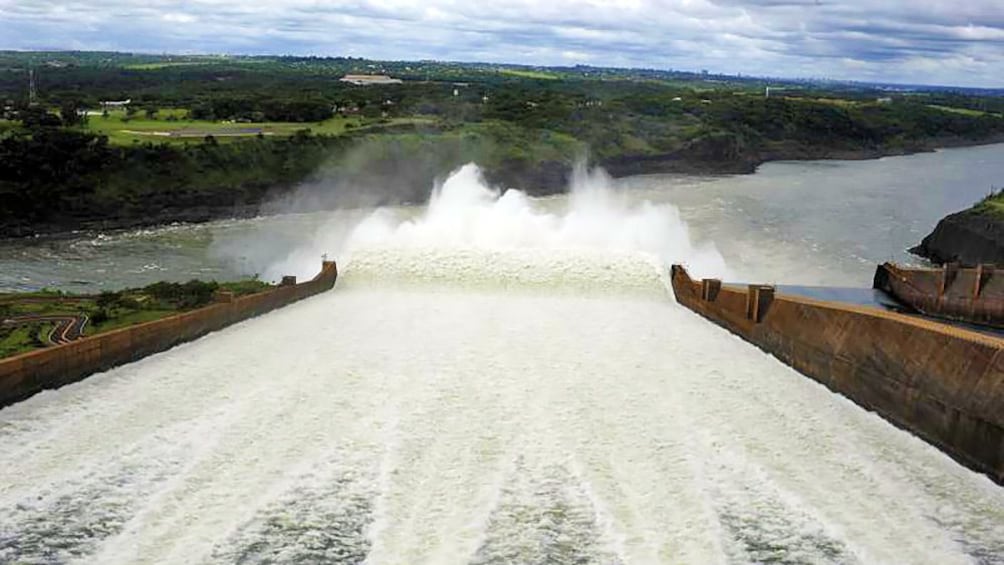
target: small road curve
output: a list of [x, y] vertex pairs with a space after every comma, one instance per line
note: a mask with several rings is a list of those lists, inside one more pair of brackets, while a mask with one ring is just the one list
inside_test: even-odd
[[55, 324], [54, 328], [50, 331], [46, 338], [49, 344], [56, 345], [67, 343], [80, 338], [89, 320], [87, 315], [81, 314], [79, 315], [56, 315], [34, 316], [19, 316], [4, 320], [1, 324], [14, 326], [37, 323], [51, 323]]

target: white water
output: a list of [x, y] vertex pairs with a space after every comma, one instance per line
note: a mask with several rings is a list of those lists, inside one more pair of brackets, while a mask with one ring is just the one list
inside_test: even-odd
[[1004, 557], [1004, 493], [986, 479], [963, 469], [942, 454], [674, 304], [665, 287], [665, 262], [684, 261], [703, 273], [728, 273], [714, 248], [693, 243], [672, 207], [622, 203], [603, 188], [603, 177], [580, 177], [581, 190], [565, 210], [545, 210], [512, 191], [499, 199], [481, 185], [470, 167], [444, 185], [426, 212], [379, 212], [354, 229], [326, 230], [277, 269], [307, 271], [321, 251], [337, 249], [345, 270], [336, 290], [166, 352], [0, 410], [0, 562], [186, 563], [358, 563], [391, 564], [538, 563], [1003, 563]]
[[[577, 281], [595, 287], [594, 277], [601, 266], [589, 266], [587, 258], [618, 262], [627, 257], [645, 257], [657, 271], [673, 261], [686, 261], [695, 275], [729, 275], [724, 260], [711, 242], [700, 246], [691, 241], [688, 229], [673, 205], [634, 204], [623, 194], [610, 190], [610, 179], [602, 170], [588, 171], [580, 165], [574, 173], [572, 193], [561, 210], [543, 210], [518, 189], [501, 192], [486, 186], [476, 165], [466, 165], [433, 190], [429, 205], [416, 216], [414, 210], [377, 210], [347, 231], [341, 217], [321, 227], [313, 240], [272, 265], [264, 273], [267, 278], [277, 278], [286, 272], [306, 276], [316, 271], [317, 257], [334, 251], [344, 265], [352, 265], [361, 250], [365, 262], [389, 253], [405, 264], [389, 262], [379, 265], [381, 279], [393, 276], [388, 270], [414, 284], [415, 277], [466, 284], [474, 277], [484, 276], [521, 286], [532, 281], [520, 278], [522, 270], [527, 277], [554, 276], [559, 262], [564, 272], [577, 266], [589, 268], [589, 272], [568, 275]], [[478, 274], [457, 271], [477, 265]], [[446, 256], [458, 254], [458, 262], [449, 261]], [[406, 262], [410, 259], [423, 263], [418, 267]], [[555, 281], [560, 287], [569, 281]]]

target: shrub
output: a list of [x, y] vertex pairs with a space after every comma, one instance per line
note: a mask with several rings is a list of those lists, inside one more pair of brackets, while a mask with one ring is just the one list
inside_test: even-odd
[[110, 317], [108, 310], [104, 308], [100, 308], [89, 313], [89, 320], [91, 324], [95, 325], [99, 325], [107, 321]]
[[197, 280], [192, 280], [185, 283], [177, 283], [159, 282], [145, 287], [143, 291], [157, 301], [175, 308], [184, 309], [196, 308], [211, 302], [215, 292], [220, 286], [215, 282], [205, 282]]
[[104, 309], [110, 307], [119, 302], [122, 293], [105, 291], [100, 294], [96, 299], [96, 303], [99, 308]]

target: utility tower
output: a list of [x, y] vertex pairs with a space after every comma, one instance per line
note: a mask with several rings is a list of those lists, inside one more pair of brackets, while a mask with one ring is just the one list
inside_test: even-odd
[[36, 80], [34, 68], [29, 68], [29, 106], [33, 106], [37, 105], [37, 101], [38, 97]]

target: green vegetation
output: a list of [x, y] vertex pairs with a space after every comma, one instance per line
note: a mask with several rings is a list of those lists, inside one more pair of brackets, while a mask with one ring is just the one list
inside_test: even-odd
[[334, 116], [320, 122], [312, 123], [283, 122], [219, 121], [191, 119], [189, 110], [173, 108], [151, 108], [142, 114], [136, 113], [130, 116], [126, 110], [118, 109], [90, 116], [81, 127], [81, 131], [106, 136], [111, 144], [127, 146], [138, 143], [162, 143], [183, 144], [202, 143], [207, 136], [213, 136], [219, 144], [259, 137], [289, 137], [301, 132], [308, 132], [313, 135], [330, 136], [342, 135], [351, 130], [361, 131], [368, 128], [395, 125], [429, 124], [434, 121], [430, 118], [416, 117], [367, 119], [360, 116]]
[[296, 134], [287, 139], [256, 137], [244, 143], [219, 144], [212, 136], [193, 144], [146, 143], [123, 147], [110, 144], [108, 139], [72, 129], [43, 128], [39, 130], [20, 132], [0, 140], [0, 210], [0, 224], [14, 228], [48, 222], [67, 226], [87, 218], [148, 217], [154, 222], [169, 219], [172, 211], [214, 206], [232, 209], [236, 205], [260, 202], [270, 189], [305, 178], [325, 161], [343, 139]]
[[[344, 204], [338, 188], [348, 186], [365, 204], [416, 201], [426, 198], [433, 181], [467, 161], [479, 162], [491, 182], [540, 194], [563, 190], [572, 163], [583, 156], [617, 174], [656, 172], [751, 172], [763, 160], [874, 156], [923, 150], [945, 144], [965, 144], [1004, 140], [1004, 98], [998, 94], [935, 90], [890, 93], [877, 87], [776, 81], [699, 73], [583, 67], [538, 68], [506, 65], [371, 61], [351, 58], [178, 56], [107, 53], [0, 53], [0, 100], [5, 100], [0, 129], [0, 236], [83, 227], [200, 220], [254, 210], [265, 199], [286, 194], [301, 183], [326, 187], [324, 203]], [[388, 74], [405, 83], [357, 86], [339, 81], [347, 73]], [[28, 68], [35, 69], [40, 99], [33, 107], [26, 101]]]
[[158, 70], [173, 67], [179, 67], [205, 64], [204, 62], [196, 61], [180, 61], [176, 62], [165, 62], [143, 63], [124, 65], [122, 68], [130, 70], [147, 70], [145, 71]]
[[992, 189], [989, 194], [974, 206], [973, 211], [979, 214], [988, 215], [1004, 221], [1004, 189], [994, 191]]
[[533, 70], [509, 69], [504, 68], [499, 71], [504, 75], [514, 76], [522, 78], [546, 80], [558, 80], [558, 75], [548, 72]]
[[233, 293], [236, 296], [243, 296], [263, 292], [271, 289], [272, 285], [256, 278], [237, 281], [218, 283], [219, 290]]
[[0, 295], [0, 358], [49, 346], [48, 337], [57, 324], [37, 317], [56, 317], [87, 318], [82, 335], [93, 335], [132, 325], [156, 320], [181, 312], [205, 306], [212, 302], [217, 291], [225, 291], [242, 296], [270, 290], [273, 286], [255, 278], [221, 283], [195, 280], [184, 283], [159, 282], [142, 288], [102, 293], [98, 295], [73, 295], [52, 291]]
[[956, 113], [969, 116], [982, 116], [988, 113], [984, 111], [965, 108], [956, 108], [938, 105], [934, 104], [930, 104], [929, 107], [941, 110], [943, 111]]
[[43, 346], [43, 342], [38, 338], [41, 328], [41, 324], [33, 324], [14, 327], [0, 326], [0, 358], [15, 355], [35, 349]]
[[153, 309], [129, 310], [124, 309], [107, 311], [108, 313], [104, 315], [100, 313], [90, 320], [90, 324], [84, 333], [87, 335], [93, 335], [133, 325], [157, 320], [178, 313], [173, 310], [159, 310]]

